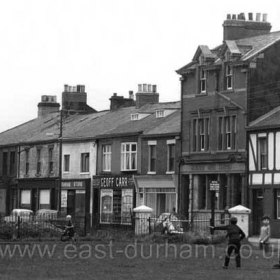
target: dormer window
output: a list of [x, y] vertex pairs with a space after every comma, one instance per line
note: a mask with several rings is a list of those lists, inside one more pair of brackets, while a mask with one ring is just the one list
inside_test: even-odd
[[131, 114], [131, 120], [134, 121], [138, 120], [139, 118], [139, 114]]
[[157, 110], [156, 113], [156, 118], [163, 118], [164, 116], [164, 110]]
[[201, 69], [200, 74], [200, 93], [206, 93], [206, 71], [203, 69]]
[[232, 66], [228, 65], [226, 67], [226, 89], [232, 89], [232, 76], [233, 72], [232, 70]]

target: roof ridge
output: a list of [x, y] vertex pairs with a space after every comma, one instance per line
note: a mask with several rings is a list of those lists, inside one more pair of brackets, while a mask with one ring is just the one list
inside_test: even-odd
[[249, 123], [249, 127], [254, 126], [260, 122], [271, 116], [277, 112], [280, 111], [280, 106], [279, 106], [277, 107], [276, 107], [267, 113], [266, 113], [263, 115], [259, 117], [255, 120]]

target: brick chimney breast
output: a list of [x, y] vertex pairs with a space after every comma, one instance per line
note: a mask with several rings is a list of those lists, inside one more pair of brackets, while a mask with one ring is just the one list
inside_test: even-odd
[[263, 19], [261, 22], [261, 14], [259, 13], [256, 14], [256, 19], [257, 20], [253, 21], [253, 14], [249, 12], [248, 20], [246, 20], [245, 15], [244, 13], [240, 13], [236, 20], [236, 15], [232, 14], [231, 18], [231, 20], [229, 15], [227, 15], [227, 19], [224, 21], [223, 26], [223, 40], [235, 40], [250, 37], [262, 35], [267, 34], [270, 32], [272, 25], [268, 22], [267, 21], [267, 14], [263, 14]]

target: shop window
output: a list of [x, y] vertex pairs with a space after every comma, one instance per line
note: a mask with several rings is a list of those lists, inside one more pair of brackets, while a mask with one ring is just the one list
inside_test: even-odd
[[21, 190], [21, 195], [20, 204], [22, 208], [30, 209], [31, 207], [31, 190]]
[[[173, 212], [176, 207], [176, 193], [174, 188], [145, 188], [145, 192], [142, 188], [139, 192], [139, 198], [144, 195], [144, 200], [145, 205], [146, 205], [154, 210], [154, 214], [157, 218], [160, 214], [165, 213], [169, 213]], [[144, 191], [145, 193], [142, 192]]]
[[236, 116], [224, 116], [218, 118], [218, 150], [234, 150], [236, 147], [236, 130], [237, 132], [236, 123]]
[[175, 170], [175, 143], [171, 143], [167, 145], [167, 171], [170, 172], [174, 172]]
[[53, 173], [54, 172], [53, 159], [53, 148], [51, 148], [53, 147], [49, 148], [48, 152], [49, 158], [49, 173]]
[[137, 168], [137, 143], [122, 143], [121, 146], [121, 170], [124, 171], [129, 171], [136, 170]]
[[108, 172], [112, 171], [111, 170], [111, 145], [103, 145], [102, 150], [103, 155], [102, 156], [102, 161], [103, 171]]
[[82, 153], [81, 156], [81, 173], [88, 172], [89, 172], [89, 153]]
[[149, 169], [149, 173], [156, 173], [156, 145], [154, 142], [153, 144], [149, 144], [149, 163], [148, 167]]
[[124, 224], [131, 224], [131, 215], [133, 207], [133, 190], [131, 189], [123, 189], [122, 192], [122, 197], [121, 216], [121, 223]]
[[268, 152], [267, 143], [267, 137], [258, 137], [258, 166], [259, 170], [266, 170], [268, 166], [268, 157], [267, 150]]
[[103, 223], [110, 223], [112, 222], [113, 206], [113, 190], [111, 189], [109, 190], [101, 190], [101, 204], [100, 215], [101, 213], [100, 222]]
[[75, 195], [75, 215], [78, 216], [84, 216], [85, 214], [85, 190], [76, 190]]
[[39, 209], [50, 209], [50, 190], [40, 190], [39, 197]]
[[70, 156], [71, 155], [67, 154], [65, 155], [64, 156], [64, 172], [69, 172], [70, 170]]
[[133, 189], [122, 189], [124, 190], [114, 189], [106, 190], [102, 189], [101, 192], [100, 218], [100, 222], [103, 223], [126, 224], [131, 224], [131, 213], [133, 206]]

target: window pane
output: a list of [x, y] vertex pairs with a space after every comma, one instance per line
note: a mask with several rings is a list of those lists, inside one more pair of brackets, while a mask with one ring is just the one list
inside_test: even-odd
[[50, 209], [50, 190], [40, 190], [40, 200], [39, 205], [40, 203], [39, 208], [42, 209]]

